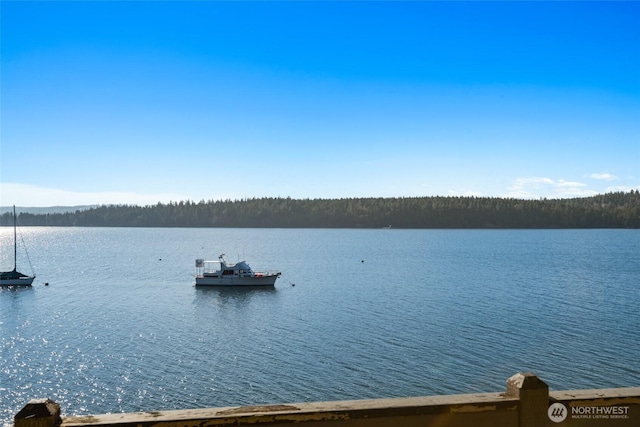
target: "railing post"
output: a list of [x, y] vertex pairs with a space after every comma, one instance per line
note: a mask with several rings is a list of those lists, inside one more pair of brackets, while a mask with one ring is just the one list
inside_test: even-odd
[[20, 411], [14, 417], [14, 427], [56, 427], [61, 424], [60, 405], [53, 401], [47, 398], [43, 399], [33, 399]]
[[548, 385], [532, 373], [519, 373], [514, 375], [507, 380], [507, 390], [506, 395], [509, 397], [518, 397], [520, 401], [519, 404], [518, 419], [519, 427], [536, 427], [547, 426], [549, 423], [548, 413], [549, 395]]

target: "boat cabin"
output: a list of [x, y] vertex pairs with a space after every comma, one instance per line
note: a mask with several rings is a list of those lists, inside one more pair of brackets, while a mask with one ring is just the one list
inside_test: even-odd
[[224, 259], [221, 256], [220, 259], [215, 261], [208, 261], [200, 259], [196, 260], [196, 269], [197, 267], [196, 275], [206, 277], [253, 277], [254, 273], [249, 265], [244, 260], [233, 265], [227, 265]]

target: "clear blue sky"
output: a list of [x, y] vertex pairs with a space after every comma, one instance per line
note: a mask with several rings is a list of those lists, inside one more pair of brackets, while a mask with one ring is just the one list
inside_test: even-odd
[[17, 2], [1, 1], [1, 98], [0, 205], [41, 206], [110, 203], [152, 204], [169, 201], [261, 197], [321, 198], [468, 195], [499, 197], [573, 197], [640, 188], [640, 2], [121, 2]]

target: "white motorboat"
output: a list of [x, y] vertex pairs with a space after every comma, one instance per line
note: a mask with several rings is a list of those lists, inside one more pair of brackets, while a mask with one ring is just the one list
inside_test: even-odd
[[231, 286], [235, 287], [266, 286], [274, 286], [277, 279], [282, 273], [276, 271], [254, 272], [244, 260], [232, 265], [227, 263], [224, 253], [215, 261], [209, 261], [202, 259], [195, 259], [196, 272], [195, 281], [196, 286]]

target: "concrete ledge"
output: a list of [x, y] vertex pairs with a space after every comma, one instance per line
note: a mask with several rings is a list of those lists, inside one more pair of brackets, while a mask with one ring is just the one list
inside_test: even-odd
[[105, 425], [134, 426], [160, 426], [178, 425], [186, 427], [191, 426], [213, 425], [217, 426], [251, 424], [288, 425], [293, 422], [301, 422], [326, 425], [331, 424], [349, 425], [358, 420], [358, 425], [388, 425], [390, 418], [403, 418], [403, 425], [425, 425], [423, 422], [455, 418], [468, 421], [475, 418], [495, 419], [496, 414], [500, 413], [500, 420], [511, 411], [513, 420], [517, 415], [518, 398], [506, 397], [504, 393], [459, 395], [384, 399], [301, 403], [274, 405], [213, 408], [101, 415], [86, 417], [70, 417], [63, 419], [63, 427], [75, 427]]
[[59, 405], [48, 399], [32, 401], [15, 416], [16, 427], [87, 427], [108, 425], [122, 427], [185, 427], [247, 425], [289, 426], [293, 423], [303, 423], [305, 427], [380, 427], [392, 425], [411, 427], [437, 426], [442, 427], [548, 427], [557, 425], [563, 427], [585, 426], [630, 427], [640, 426], [640, 387], [590, 390], [574, 390], [549, 392], [547, 384], [531, 373], [519, 373], [506, 380], [506, 392], [399, 398], [247, 406], [110, 414], [59, 418]]
[[549, 393], [550, 398], [560, 401], [567, 400], [586, 400], [609, 399], [616, 399], [621, 398], [628, 402], [630, 400], [640, 404], [640, 387], [631, 387], [629, 388], [618, 388], [598, 389], [576, 390], [554, 391]]

